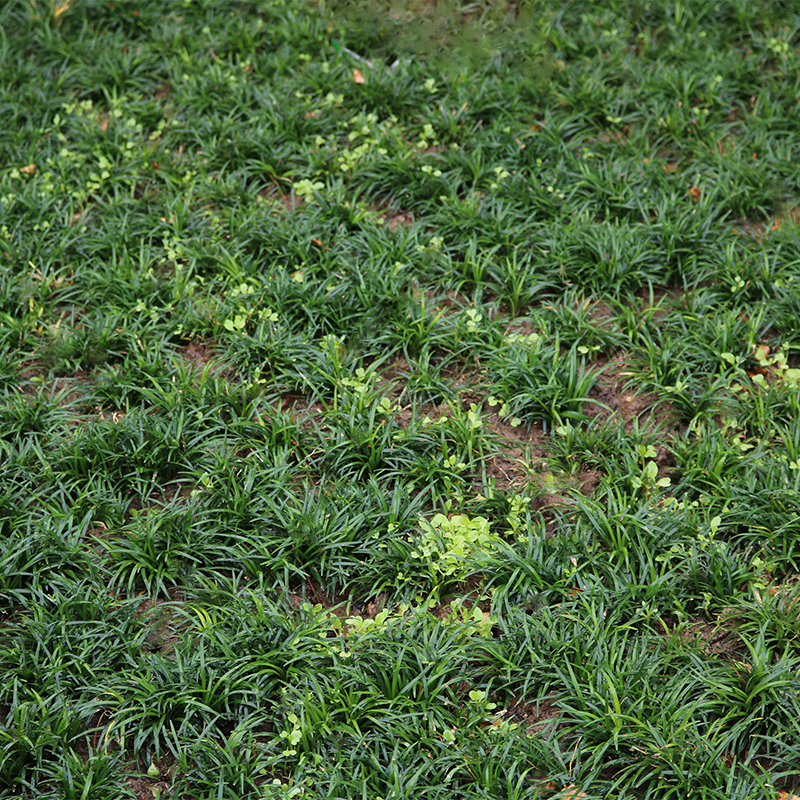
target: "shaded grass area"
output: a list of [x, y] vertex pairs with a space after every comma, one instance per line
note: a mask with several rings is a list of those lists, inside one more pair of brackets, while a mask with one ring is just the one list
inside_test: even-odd
[[800, 463], [800, 248], [797, 235], [800, 124], [797, 9], [787, 2], [629, 3], [309, 4], [294, 2], [11, 1], [0, 13], [0, 378], [0, 797], [371, 798], [785, 798], [800, 790], [800, 658], [798, 610]]

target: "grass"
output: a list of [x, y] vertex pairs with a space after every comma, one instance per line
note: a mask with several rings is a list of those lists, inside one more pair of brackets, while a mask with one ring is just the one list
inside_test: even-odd
[[0, 797], [105, 798], [644, 798], [790, 799], [800, 793], [800, 651], [797, 606], [800, 569], [800, 211], [800, 17], [791, 2], [674, 3], [420, 2], [125, 0], [10, 0], [0, 13], [0, 439]]

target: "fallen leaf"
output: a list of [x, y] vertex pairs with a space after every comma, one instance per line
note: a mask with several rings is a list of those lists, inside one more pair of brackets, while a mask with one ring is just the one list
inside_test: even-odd
[[353, 69], [353, 80], [358, 84], [364, 84], [365, 80], [361, 71], [357, 69]]
[[800, 800], [799, 796], [795, 794], [790, 794], [785, 791], [779, 791], [778, 796], [778, 800]]
[[754, 347], [753, 355], [757, 360], [761, 361], [766, 359], [769, 355], [770, 351], [770, 346], [762, 344]]
[[563, 788], [562, 793], [558, 795], [558, 800], [579, 800], [579, 798], [586, 798], [589, 796], [573, 784]]
[[687, 194], [692, 197], [694, 201], [699, 201], [701, 197], [701, 189], [697, 186], [693, 186], [688, 190]]
[[26, 174], [33, 174], [36, 169], [36, 164], [30, 164], [20, 168], [19, 172]]
[[53, 17], [58, 23], [60, 18], [70, 7], [70, 0], [66, 0], [68, 1], [62, 3], [54, 4], [53, 13]]

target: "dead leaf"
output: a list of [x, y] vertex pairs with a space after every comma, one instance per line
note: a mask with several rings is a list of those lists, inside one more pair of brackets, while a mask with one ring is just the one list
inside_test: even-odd
[[688, 190], [687, 194], [691, 196], [695, 202], [700, 201], [701, 195], [701, 189], [697, 186], [693, 186]]
[[790, 795], [788, 792], [780, 790], [778, 794], [778, 800], [800, 800], [800, 797], [794, 793]]
[[19, 172], [26, 174], [33, 174], [36, 169], [36, 165], [32, 163], [26, 166], [20, 168]]
[[66, 0], [68, 1], [62, 3], [54, 4], [53, 11], [53, 19], [58, 23], [60, 23], [60, 18], [70, 7], [70, 0]]
[[579, 798], [586, 798], [589, 796], [573, 784], [563, 788], [562, 793], [558, 795], [558, 800], [579, 800]]
[[357, 69], [353, 69], [353, 79], [357, 84], [361, 84], [365, 83], [364, 77], [360, 70]]

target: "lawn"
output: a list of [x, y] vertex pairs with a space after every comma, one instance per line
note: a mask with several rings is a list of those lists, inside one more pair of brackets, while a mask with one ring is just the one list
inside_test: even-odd
[[0, 797], [370, 800], [798, 799], [800, 779], [800, 6], [776, 0], [527, 0], [458, 2], [303, 0], [5, 0], [0, 18]]

